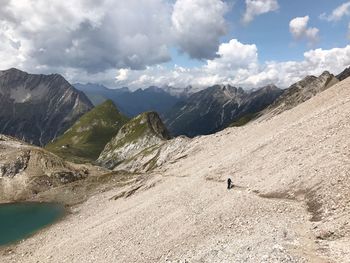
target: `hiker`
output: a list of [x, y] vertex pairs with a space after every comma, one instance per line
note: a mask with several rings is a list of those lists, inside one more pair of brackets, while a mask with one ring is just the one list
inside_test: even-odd
[[227, 183], [227, 189], [231, 189], [232, 185], [231, 187], [232, 182], [231, 178], [228, 178]]

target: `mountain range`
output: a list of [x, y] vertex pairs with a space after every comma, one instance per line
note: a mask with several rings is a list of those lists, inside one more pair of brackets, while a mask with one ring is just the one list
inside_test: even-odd
[[132, 91], [125, 87], [120, 89], [108, 89], [102, 85], [94, 84], [80, 84], [78, 83], [73, 85], [79, 90], [84, 92], [95, 105], [97, 105], [108, 99], [112, 100], [121, 112], [130, 117], [134, 117], [144, 112], [151, 111], [155, 111], [162, 115], [171, 109], [180, 99], [178, 94], [172, 94], [161, 88], [153, 86], [143, 89], [139, 89]]
[[[91, 84], [78, 86], [88, 94], [96, 94], [102, 98], [95, 108], [86, 95], [72, 86], [59, 74], [41, 75], [29, 74], [16, 69], [0, 71], [0, 99], [6, 107], [0, 107], [0, 121], [2, 133], [42, 146], [66, 160], [77, 162], [96, 162], [108, 168], [114, 168], [124, 162], [123, 168], [129, 160], [137, 158], [143, 162], [165, 152], [164, 156], [171, 152], [163, 142], [169, 140], [171, 136], [185, 135], [189, 137], [211, 134], [230, 126], [241, 126], [254, 119], [264, 120], [297, 106], [329, 88], [349, 75], [350, 70], [346, 69], [336, 77], [326, 71], [318, 77], [308, 76], [283, 91], [272, 84], [256, 90], [249, 91], [228, 85], [216, 85], [194, 93], [191, 87], [181, 95], [170, 87], [166, 90], [156, 87], [131, 92], [128, 88], [113, 90]], [[149, 109], [152, 103], [158, 103], [163, 113], [144, 111], [130, 120], [117, 103], [106, 97], [112, 97], [135, 114], [143, 109]]]
[[261, 111], [272, 103], [282, 94], [282, 90], [273, 85], [269, 85], [252, 92], [246, 91], [241, 88], [237, 88], [229, 85], [216, 85], [193, 94], [185, 100], [178, 103], [165, 115], [165, 123], [172, 135], [176, 136], [181, 135], [192, 137], [199, 135], [205, 135], [214, 133], [227, 127], [233, 122], [238, 120], [243, 117], [249, 115], [253, 115]]
[[[62, 202], [72, 211], [67, 218], [32, 236], [1, 250], [0, 262], [64, 262], [89, 262], [93, 258], [108, 262], [123, 261], [138, 262], [248, 262], [347, 262], [349, 253], [350, 176], [349, 149], [350, 79], [339, 81], [327, 71], [318, 77], [307, 77], [283, 92], [272, 104], [256, 115], [258, 119], [243, 127], [226, 129], [213, 134], [192, 139], [181, 136], [172, 139], [157, 113], [151, 112], [143, 113], [128, 121], [118, 129], [113, 125], [114, 117], [110, 118], [114, 135], [108, 134], [110, 140], [102, 150], [97, 163], [114, 170], [88, 164], [74, 164], [38, 147], [33, 146], [12, 137], [0, 135], [0, 202], [31, 201]], [[72, 146], [79, 146], [80, 132], [86, 129], [90, 131], [97, 119], [104, 118], [105, 111], [119, 113], [112, 102], [108, 101], [82, 116], [71, 129], [66, 132]], [[238, 88], [219, 85], [210, 89], [215, 96], [222, 92], [231, 94], [233, 100], [241, 102], [251, 94]], [[232, 178], [233, 188], [227, 189], [227, 178]], [[226, 95], [219, 102], [227, 102]], [[272, 86], [266, 89], [277, 90]]]

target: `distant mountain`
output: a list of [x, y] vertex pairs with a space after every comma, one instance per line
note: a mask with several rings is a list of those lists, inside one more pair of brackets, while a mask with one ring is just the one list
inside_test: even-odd
[[165, 122], [172, 135], [185, 135], [191, 137], [209, 134], [216, 132], [228, 126], [233, 122], [247, 115], [256, 113], [262, 110], [275, 101], [283, 91], [272, 85], [267, 86], [252, 92], [245, 91], [241, 88], [233, 87], [229, 85], [215, 85], [192, 95], [187, 99], [174, 106], [172, 110], [167, 113]]
[[191, 95], [197, 91], [191, 86], [188, 86], [184, 88], [178, 88], [170, 86], [163, 86], [162, 89], [168, 93], [172, 95], [181, 99], [183, 99], [187, 98]]
[[170, 135], [159, 116], [156, 112], [147, 112], [139, 115], [131, 120], [122, 127], [117, 134], [106, 146], [99, 157], [97, 163], [107, 168], [112, 169], [124, 162], [126, 162], [142, 152], [146, 152], [167, 140], [170, 139]]
[[350, 67], [347, 68], [339, 74], [335, 77], [340, 81], [342, 81], [350, 76]]
[[[95, 106], [100, 104], [104, 102], [109, 99], [116, 103], [116, 97], [123, 93], [130, 93], [129, 89], [125, 87], [120, 89], [109, 89], [102, 85], [89, 83], [85, 84], [75, 83], [77, 84], [73, 84], [75, 88], [85, 93], [86, 95], [92, 102]], [[123, 111], [125, 110], [121, 109], [119, 105], [118, 104], [119, 109]]]
[[273, 103], [258, 115], [261, 115], [261, 119], [266, 119], [291, 109], [304, 102], [308, 100], [319, 93], [329, 88], [340, 81], [332, 74], [325, 70], [319, 77], [312, 76], [308, 76], [284, 90], [283, 94]]
[[130, 117], [136, 116], [144, 112], [151, 111], [155, 111], [161, 114], [166, 112], [180, 100], [179, 96], [174, 94], [173, 95], [165, 91], [164, 89], [153, 86], [145, 89], [139, 89], [135, 91], [131, 92], [128, 88], [116, 89], [109, 89], [101, 85], [93, 84], [75, 84], [76, 88], [82, 91], [97, 105], [104, 101], [108, 99], [112, 100], [123, 113]]
[[128, 120], [128, 118], [122, 115], [117, 109], [111, 100], [107, 100], [82, 116], [69, 130], [52, 142], [48, 144], [45, 148], [63, 158], [70, 161], [81, 162], [95, 161], [98, 157], [108, 142], [116, 135], [119, 130]]
[[92, 108], [92, 104], [85, 94], [77, 90], [65, 80], [62, 76], [57, 74], [47, 75], [42, 75], [30, 74], [13, 68], [5, 71], [0, 71], [0, 133], [13, 136], [31, 143], [42, 146], [58, 136], [68, 129], [77, 119]]

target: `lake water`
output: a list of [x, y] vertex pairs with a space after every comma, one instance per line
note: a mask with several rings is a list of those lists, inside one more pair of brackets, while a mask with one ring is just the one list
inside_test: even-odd
[[0, 246], [12, 243], [27, 237], [39, 230], [51, 224], [62, 217], [64, 214], [64, 207], [61, 205], [50, 203], [31, 203], [29, 202], [26, 203], [0, 204]]

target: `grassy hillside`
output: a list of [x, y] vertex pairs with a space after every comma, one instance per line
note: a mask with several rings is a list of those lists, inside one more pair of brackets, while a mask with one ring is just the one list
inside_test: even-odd
[[128, 120], [128, 118], [122, 115], [115, 106], [111, 100], [107, 100], [107, 101], [91, 110], [91, 111], [82, 116], [72, 127], [61, 136], [54, 141], [45, 146], [46, 149], [68, 160], [79, 163], [92, 161], [96, 160], [107, 143], [117, 134], [119, 130]]

